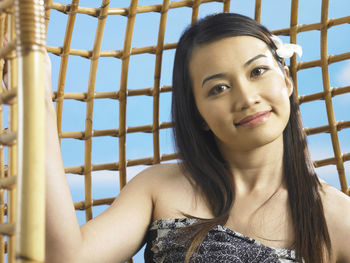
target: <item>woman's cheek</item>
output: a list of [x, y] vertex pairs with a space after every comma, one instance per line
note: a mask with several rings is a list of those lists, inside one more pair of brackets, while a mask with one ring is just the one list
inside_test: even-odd
[[274, 85], [273, 88], [269, 94], [268, 100], [269, 100], [273, 108], [277, 114], [278, 115], [282, 118], [287, 120], [289, 119], [290, 109], [290, 104], [287, 86], [279, 84], [281, 85]]
[[204, 118], [206, 121], [211, 130], [214, 132], [218, 129], [222, 129], [224, 124], [226, 123], [226, 120], [228, 116], [228, 113], [225, 113], [220, 107], [214, 106], [210, 106], [212, 107], [208, 107], [208, 111], [206, 113], [206, 118]]
[[274, 102], [282, 102], [286, 100], [290, 101], [289, 100], [288, 90], [285, 84], [280, 82], [276, 82], [278, 83], [271, 83], [269, 91], [266, 94], [269, 99]]

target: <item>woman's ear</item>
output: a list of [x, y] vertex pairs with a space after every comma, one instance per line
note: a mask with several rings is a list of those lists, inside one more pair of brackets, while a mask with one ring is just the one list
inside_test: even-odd
[[289, 67], [288, 66], [284, 66], [285, 76], [285, 80], [286, 86], [288, 90], [288, 95], [291, 96], [293, 92], [293, 83], [291, 78], [290, 75]]

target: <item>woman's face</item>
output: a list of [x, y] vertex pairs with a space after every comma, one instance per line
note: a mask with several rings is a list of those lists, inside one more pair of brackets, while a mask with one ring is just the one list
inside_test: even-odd
[[229, 37], [204, 45], [195, 48], [191, 57], [189, 66], [195, 100], [198, 109], [206, 124], [205, 129], [211, 130], [215, 135], [219, 148], [228, 147], [232, 150], [250, 150], [268, 143], [281, 137], [289, 118], [290, 110], [289, 96], [292, 94], [293, 88], [288, 76], [288, 68], [285, 74], [278, 65], [266, 43], [254, 37], [246, 36], [239, 36], [235, 37]]

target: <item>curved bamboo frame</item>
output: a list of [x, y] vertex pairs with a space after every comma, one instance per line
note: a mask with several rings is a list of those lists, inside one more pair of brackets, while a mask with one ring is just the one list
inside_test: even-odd
[[[0, 263], [5, 261], [6, 252], [9, 262], [22, 261], [44, 262], [44, 219], [43, 215], [44, 189], [44, 146], [42, 141], [44, 128], [43, 77], [39, 72], [43, 66], [42, 50], [45, 44], [45, 31], [50, 21], [51, 9], [68, 15], [66, 30], [62, 47], [46, 46], [47, 50], [61, 58], [57, 90], [51, 96], [56, 103], [57, 123], [60, 140], [68, 138], [84, 141], [84, 164], [65, 168], [66, 173], [84, 175], [85, 199], [75, 203], [75, 208], [86, 212], [86, 220], [93, 218], [92, 207], [100, 205], [111, 204], [114, 198], [93, 199], [92, 192], [91, 172], [105, 170], [119, 171], [121, 188], [126, 184], [127, 167], [139, 165], [150, 165], [177, 159], [177, 153], [161, 154], [159, 139], [159, 130], [172, 128], [171, 122], [159, 122], [160, 102], [160, 94], [171, 92], [172, 86], [160, 86], [161, 70], [164, 50], [175, 50], [177, 43], [164, 43], [168, 11], [177, 8], [192, 8], [191, 22], [195, 21], [198, 17], [200, 6], [213, 2], [222, 3], [222, 11], [226, 12], [230, 10], [231, 4], [230, 0], [185, 0], [177, 1], [163, 0], [162, 4], [140, 6], [137, 0], [130, 0], [130, 7], [120, 8], [110, 7], [110, 0], [101, 0], [101, 5], [95, 8], [79, 6], [79, 0], [74, 0], [68, 5], [46, 0], [44, 9], [40, 0], [2, 0], [0, 4], [0, 46], [6, 31], [10, 43], [0, 49], [0, 58], [9, 59], [9, 90], [0, 89], [0, 194]], [[320, 48], [320, 59], [299, 63], [294, 55], [290, 61], [290, 70], [297, 93], [297, 82], [298, 72], [309, 68], [320, 67], [322, 71], [323, 92], [299, 96], [299, 105], [317, 100], [324, 100], [327, 113], [328, 125], [319, 127], [305, 128], [307, 135], [330, 133], [334, 155], [326, 159], [313, 161], [315, 166], [336, 165], [342, 192], [350, 194], [350, 189], [346, 180], [344, 162], [350, 161], [350, 153], [342, 153], [338, 135], [339, 130], [350, 128], [350, 120], [336, 121], [333, 109], [333, 97], [350, 93], [350, 86], [340, 87], [330, 87], [328, 66], [333, 63], [350, 59], [350, 49], [344, 53], [329, 56], [327, 50], [327, 33], [329, 28], [350, 23], [350, 16], [333, 19], [328, 18], [329, 0], [322, 0], [321, 22], [302, 25], [298, 23], [299, 0], [292, 0], [291, 5], [290, 27], [272, 31], [277, 35], [289, 35], [291, 43], [297, 43], [298, 33], [316, 30], [321, 31]], [[155, 58], [155, 68], [152, 88], [128, 89], [128, 78], [130, 57], [138, 54], [153, 54]], [[139, 13], [160, 13], [157, 43], [153, 46], [131, 48], [135, 19]], [[121, 61], [120, 86], [115, 92], [95, 92], [95, 86], [99, 57], [111, 57]], [[69, 56], [79, 56], [90, 60], [89, 82], [86, 92], [65, 92], [66, 78]], [[153, 96], [153, 119], [152, 124], [127, 128], [126, 122], [127, 118], [126, 112], [128, 98], [134, 96]], [[93, 118], [94, 101], [100, 99], [118, 100], [119, 104], [119, 129], [95, 130], [92, 122]], [[77, 15], [88, 15], [99, 19], [92, 50], [72, 49], [71, 42]], [[127, 20], [123, 49], [119, 50], [100, 50], [107, 16], [124, 16]], [[85, 131], [62, 131], [62, 123], [63, 101], [71, 99], [86, 102]], [[119, 141], [119, 162], [97, 164], [92, 164], [92, 137], [113, 136]], [[126, 135], [132, 133], [153, 133], [153, 156], [130, 160], [126, 160]], [[255, 0], [254, 18], [261, 23], [262, 0]], [[3, 105], [9, 108], [10, 115], [7, 128], [3, 127]], [[8, 155], [6, 163], [4, 147], [8, 147]], [[0, 72], [3, 66], [0, 62]]]

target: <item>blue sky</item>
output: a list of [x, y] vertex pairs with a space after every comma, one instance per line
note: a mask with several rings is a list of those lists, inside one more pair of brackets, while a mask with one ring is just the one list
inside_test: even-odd
[[[130, 59], [128, 82], [128, 89], [152, 88], [153, 83], [155, 56], [150, 54], [134, 55]], [[158, 26], [160, 17], [159, 13], [137, 14], [133, 36], [132, 47], [155, 46], [157, 42]], [[265, 0], [262, 7], [262, 23], [271, 30], [290, 27], [290, 1]], [[87, 92], [90, 62], [88, 59], [70, 55], [66, 79], [65, 92]], [[95, 89], [97, 91], [114, 91], [119, 90], [121, 65], [121, 60], [114, 58], [100, 58]], [[119, 106], [116, 100], [99, 99], [94, 101], [93, 129], [117, 129], [119, 120]], [[127, 127], [152, 124], [152, 96], [136, 96], [127, 98]], [[76, 20], [72, 39], [71, 48], [92, 50], [97, 23], [97, 19], [86, 15], [78, 14]], [[108, 16], [102, 44], [102, 50], [122, 50], [127, 18], [119, 16]], [[83, 131], [85, 127], [85, 119], [86, 103], [72, 100], [64, 100], [62, 131]], [[182, 32], [190, 22], [192, 9], [187, 7], [169, 10], [164, 43], [176, 43]], [[114, 171], [93, 172], [93, 199], [115, 196], [119, 191], [118, 172]], [[93, 164], [118, 162], [118, 139], [110, 137], [94, 137], [93, 142], [93, 151], [92, 160]], [[127, 160], [153, 156], [152, 134], [135, 133], [127, 135]], [[328, 35], [328, 54], [333, 55], [350, 52], [350, 23], [330, 28]], [[302, 104], [301, 109], [304, 125], [309, 128], [328, 124], [325, 108], [325, 101], [319, 101]], [[298, 76], [298, 87], [300, 96], [322, 91], [322, 78], [320, 67], [299, 71]], [[302, 45], [304, 53], [302, 58], [298, 58], [299, 62], [320, 59], [320, 31], [311, 31], [298, 34], [297, 42]], [[48, 31], [47, 46], [62, 46], [68, 16], [52, 9]], [[62, 153], [65, 166], [84, 165], [84, 142], [72, 139], [62, 139]], [[334, 157], [329, 133], [309, 136], [308, 140], [313, 160]], [[321, 18], [321, 0], [299, 0], [299, 24], [319, 23]], [[350, 60], [332, 64], [329, 68], [331, 87], [341, 87], [350, 85]], [[336, 120], [350, 120], [350, 94], [336, 96], [333, 101]], [[329, 18], [336, 18], [348, 16], [350, 12], [350, 1], [346, 0], [330, 0]], [[162, 64], [161, 85], [171, 85], [171, 76], [174, 50], [164, 51]], [[75, 202], [84, 200], [84, 181], [81, 175], [67, 175]], [[231, 11], [254, 17], [254, 1], [241, 1], [231, 1]], [[317, 169], [319, 176], [339, 189], [336, 167], [331, 165]], [[160, 97], [160, 122], [170, 121], [170, 93], [162, 93]], [[161, 153], [173, 153], [171, 130], [162, 130], [160, 136]], [[338, 133], [340, 141], [342, 153], [350, 153], [350, 129], [346, 129]], [[222, 10], [222, 3], [207, 3], [200, 6], [199, 17]], [[53, 89], [56, 90], [60, 63], [60, 57], [50, 54], [53, 67]], [[99, 7], [100, 1], [94, 0], [79, 1], [81, 6], [90, 7]], [[138, 166], [128, 168], [128, 180], [146, 167]], [[130, 1], [111, 1], [110, 7], [127, 7]], [[140, 0], [139, 5], [161, 4], [160, 0]], [[107, 206], [94, 207], [94, 216], [103, 211]], [[345, 165], [348, 183], [350, 181], [350, 166], [348, 161]], [[85, 222], [84, 211], [77, 213], [80, 224]], [[143, 262], [141, 251], [135, 258], [135, 262]], [[70, 4], [69, 0], [55, 2]], [[282, 37], [287, 43], [290, 37]]]

